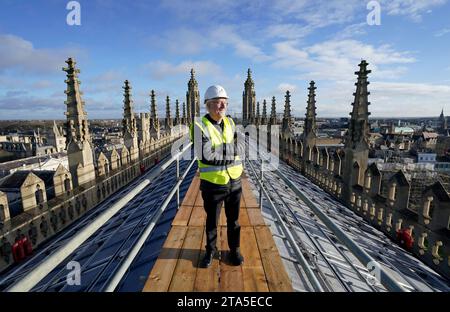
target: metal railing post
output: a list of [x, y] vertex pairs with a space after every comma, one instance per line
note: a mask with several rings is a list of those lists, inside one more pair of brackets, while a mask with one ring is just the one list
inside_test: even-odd
[[182, 176], [171, 191], [167, 196], [162, 205], [158, 210], [146, 227], [143, 232], [140, 236], [137, 241], [132, 247], [125, 259], [121, 264], [117, 271], [113, 273], [110, 279], [105, 282], [106, 286], [104, 290], [106, 292], [113, 292], [117, 287], [129, 268], [153, 230], [160, 218], [163, 213], [167, 207], [186, 176], [197, 159], [195, 157], [190, 163]]
[[[176, 163], [176, 171], [177, 183], [180, 179], [180, 175], [179, 164], [179, 157], [177, 154]], [[180, 207], [180, 196], [179, 187], [178, 187], [176, 192], [177, 202], [177, 211]]]
[[259, 207], [262, 211], [262, 186], [264, 182], [263, 179], [263, 163], [264, 165], [262, 158], [261, 161], [261, 165], [260, 178], [261, 184], [259, 192]]
[[[146, 179], [134, 187], [124, 196], [110, 207], [103, 212], [75, 235], [65, 244], [59, 248], [28, 273], [26, 276], [7, 289], [8, 292], [22, 292], [29, 291], [62, 262], [74, 251], [128, 203], [141, 192], [158, 176], [168, 168], [174, 161], [177, 158], [189, 149], [189, 151], [193, 143], [190, 143], [175, 155], [163, 164], [153, 172], [146, 174]], [[181, 184], [181, 180], [176, 182]]]

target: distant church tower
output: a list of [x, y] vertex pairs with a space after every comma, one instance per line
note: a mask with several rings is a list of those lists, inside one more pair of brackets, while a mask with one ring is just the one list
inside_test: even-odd
[[282, 130], [281, 128], [282, 135], [284, 139], [287, 139], [292, 136], [291, 127], [292, 124], [291, 119], [291, 111], [290, 98], [291, 96], [289, 91], [286, 91], [285, 100], [284, 111], [282, 123]]
[[444, 114], [443, 108], [439, 117], [439, 121], [438, 126], [439, 127], [438, 132], [441, 134], [447, 135], [447, 128], [448, 130], [447, 120]]
[[254, 87], [254, 83], [251, 76], [251, 71], [249, 67], [247, 74], [247, 78], [244, 84], [243, 99], [242, 120], [242, 124], [245, 126], [253, 122], [253, 120], [255, 113], [256, 100]]
[[136, 120], [133, 109], [133, 102], [131, 98], [131, 90], [132, 88], [128, 80], [125, 80], [123, 88], [124, 90], [124, 114], [122, 122], [123, 126], [123, 132], [124, 144], [127, 148], [130, 154], [131, 162], [136, 161], [139, 157], [138, 138]]
[[353, 185], [363, 185], [364, 173], [367, 168], [369, 148], [368, 140], [369, 132], [369, 114], [368, 107], [370, 104], [368, 97], [369, 93], [367, 88], [368, 84], [368, 74], [372, 72], [367, 69], [368, 63], [364, 60], [359, 64], [360, 70], [354, 74], [358, 75], [356, 86], [356, 91], [354, 94], [354, 100], [349, 127], [347, 135], [345, 139], [345, 151], [343, 172], [344, 188], [344, 200], [350, 202], [350, 198]]
[[160, 136], [160, 126], [158, 117], [157, 108], [154, 90], [151, 90], [151, 95], [150, 93], [151, 98], [150, 115], [150, 137], [156, 140], [159, 140]]
[[[313, 148], [316, 144], [317, 137], [316, 122], [316, 101], [315, 96], [316, 98], [315, 90], [317, 89], [315, 86], [315, 82], [311, 81], [308, 89], [309, 91], [306, 112], [305, 116], [304, 129], [302, 137], [303, 141], [303, 158], [304, 162], [312, 160], [312, 152]], [[303, 169], [305, 166], [302, 166]]]
[[91, 181], [95, 180], [95, 172], [93, 160], [93, 153], [91, 145], [92, 143], [88, 123], [87, 114], [84, 109], [84, 102], [81, 97], [81, 92], [79, 88], [80, 81], [78, 79], [78, 74], [80, 70], [75, 68], [76, 62], [70, 57], [66, 62], [69, 66], [63, 68], [67, 75], [65, 82], [67, 86], [65, 93], [68, 99], [64, 102], [67, 106], [66, 119], [67, 146], [69, 169], [72, 176], [74, 187], [87, 183]]
[[195, 117], [199, 117], [200, 115], [200, 96], [198, 88], [198, 84], [195, 78], [195, 73], [194, 69], [191, 69], [191, 77], [188, 83], [188, 90], [186, 93], [187, 115], [187, 120], [188, 124], [191, 124]]

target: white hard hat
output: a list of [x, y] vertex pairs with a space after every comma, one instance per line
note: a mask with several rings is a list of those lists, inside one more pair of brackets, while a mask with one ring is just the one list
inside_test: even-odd
[[204, 100], [205, 98], [205, 104], [207, 100], [208, 100], [216, 98], [224, 98], [228, 99], [227, 93], [223, 87], [219, 85], [214, 85], [212, 86], [211, 86], [206, 90]]

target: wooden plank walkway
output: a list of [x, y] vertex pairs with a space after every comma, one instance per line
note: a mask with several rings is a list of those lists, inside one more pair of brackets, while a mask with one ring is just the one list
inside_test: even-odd
[[192, 182], [176, 216], [173, 220], [171, 230], [144, 287], [143, 292], [164, 291], [181, 291], [190, 292], [195, 291], [224, 292], [233, 291], [238, 292], [247, 291], [252, 292], [285, 291], [293, 291], [291, 281], [284, 267], [271, 233], [262, 216], [257, 201], [252, 192], [247, 178], [242, 178], [243, 191], [241, 202], [239, 221], [241, 226], [241, 252], [245, 260], [242, 266], [232, 266], [227, 262], [228, 250], [226, 223], [226, 217], [223, 208], [220, 216], [218, 230], [218, 246], [221, 256], [221, 260], [215, 258], [210, 268], [199, 268], [198, 264], [204, 255], [206, 242], [205, 227], [206, 214], [203, 208], [203, 202], [199, 186], [200, 181], [197, 173]]

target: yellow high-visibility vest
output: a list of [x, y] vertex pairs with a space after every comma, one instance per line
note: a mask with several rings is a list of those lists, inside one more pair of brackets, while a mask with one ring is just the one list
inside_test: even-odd
[[[225, 166], [214, 166], [205, 164], [198, 158], [198, 165], [200, 173], [200, 179], [219, 185], [225, 185], [229, 182], [230, 178], [235, 179], [239, 178], [242, 175], [243, 169], [242, 163], [239, 156], [235, 156], [233, 163]], [[222, 133], [203, 115], [201, 124], [196, 121], [191, 125], [190, 134], [191, 141], [193, 141], [194, 133], [194, 124], [208, 137], [209, 137], [213, 148], [218, 148], [224, 143], [229, 144], [234, 141], [234, 134], [235, 126], [234, 122], [231, 118], [223, 117], [224, 124], [223, 133]]]

